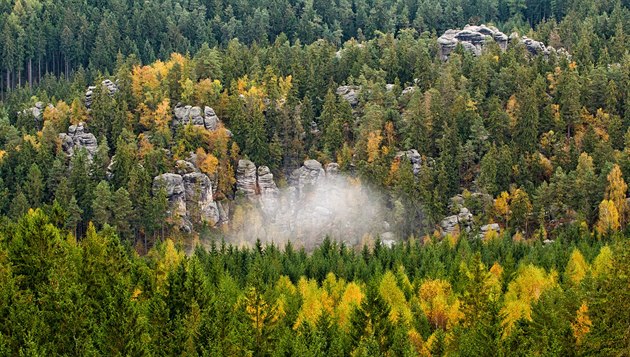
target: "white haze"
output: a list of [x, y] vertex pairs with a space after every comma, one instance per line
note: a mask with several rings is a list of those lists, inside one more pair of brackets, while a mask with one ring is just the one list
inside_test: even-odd
[[321, 177], [315, 185], [306, 185], [300, 189], [296, 187], [281, 188], [277, 194], [263, 194], [235, 208], [231, 232], [227, 235], [232, 243], [249, 245], [259, 239], [264, 243], [274, 243], [282, 247], [289, 240], [296, 246], [303, 246], [308, 249], [315, 247], [328, 235], [333, 239], [344, 242], [348, 245], [357, 245], [388, 231], [388, 225], [385, 221], [386, 211], [380, 195], [355, 180], [339, 175]]

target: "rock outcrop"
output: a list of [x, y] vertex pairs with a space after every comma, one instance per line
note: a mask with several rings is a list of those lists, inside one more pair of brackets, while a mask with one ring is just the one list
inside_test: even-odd
[[405, 151], [401, 151], [396, 154], [395, 158], [399, 160], [403, 158], [403, 157], [407, 158], [410, 162], [411, 163], [414, 175], [417, 175], [420, 171], [422, 164], [422, 157], [416, 149], [413, 149]]
[[161, 189], [164, 189], [169, 205], [168, 214], [172, 221], [184, 231], [189, 232], [193, 231], [191, 222], [187, 219], [185, 190], [182, 175], [171, 173], [165, 173], [154, 178], [152, 191], [154, 195], [157, 195]]
[[236, 192], [249, 198], [253, 198], [257, 192], [256, 165], [252, 161], [243, 159], [239, 160], [236, 172]]
[[307, 192], [315, 187], [319, 180], [325, 177], [325, 172], [321, 164], [315, 160], [306, 160], [301, 167], [293, 171], [288, 182], [297, 189], [298, 195], [302, 196]]
[[203, 108], [197, 106], [183, 105], [179, 102], [174, 109], [174, 122], [175, 126], [192, 124], [192, 125], [205, 128], [207, 130], [211, 130], [213, 131], [217, 129], [220, 121], [213, 109], [207, 106]]
[[463, 30], [451, 29], [447, 30], [443, 35], [438, 38], [439, 50], [440, 58], [445, 61], [458, 44], [462, 45], [464, 49], [472, 53], [477, 56], [480, 55], [485, 45], [490, 41], [496, 42], [502, 50], [506, 50], [509, 42], [520, 41], [531, 55], [548, 55], [553, 52], [557, 52], [554, 48], [546, 46], [541, 42], [530, 39], [525, 36], [521, 37], [514, 33], [508, 36], [492, 26], [481, 25], [477, 26], [466, 25]]
[[194, 172], [183, 175], [172, 173], [165, 173], [154, 178], [153, 187], [153, 191], [154, 195], [158, 193], [160, 189], [164, 188], [169, 204], [169, 209], [168, 213], [174, 223], [184, 232], [192, 232], [193, 222], [206, 223], [213, 226], [220, 221], [220, 213], [216, 203], [213, 200], [213, 194], [211, 182], [207, 175], [199, 172]]
[[495, 223], [490, 223], [492, 224], [488, 224], [480, 226], [479, 238], [485, 238], [489, 232], [493, 232], [498, 233], [500, 232], [500, 228], [499, 224]]
[[335, 163], [326, 164], [325, 171], [321, 163], [315, 160], [306, 160], [301, 167], [293, 171], [288, 180], [288, 186], [280, 191], [273, 180], [273, 175], [266, 166], [257, 167], [252, 161], [241, 160], [237, 168], [237, 192], [249, 198], [249, 203], [244, 206], [255, 211], [249, 213], [251, 217], [258, 217], [247, 223], [242, 230], [234, 233], [234, 239], [239, 241], [257, 238], [282, 244], [289, 239], [308, 248], [316, 246], [328, 234], [337, 237], [343, 237], [345, 242], [352, 245], [357, 244], [367, 234], [378, 235], [387, 238], [388, 244], [394, 244], [394, 235], [382, 223], [383, 212], [372, 196], [359, 185], [352, 184], [343, 176], [339, 174], [339, 165]]
[[216, 204], [213, 199], [213, 191], [212, 184], [208, 176], [199, 172], [184, 174], [183, 179], [185, 194], [187, 215], [194, 220], [213, 226], [220, 221], [219, 211]]
[[345, 85], [347, 86], [341, 86], [337, 88], [336, 93], [337, 95], [342, 96], [344, 100], [345, 100], [353, 107], [357, 106], [359, 102], [359, 95], [361, 88], [357, 86], [351, 86]]
[[[29, 108], [17, 113], [20, 116], [26, 116], [33, 119], [36, 126], [40, 128], [43, 123], [43, 114], [46, 107], [43, 102], [36, 102], [33, 107]], [[50, 104], [47, 106], [51, 108], [54, 107]]]
[[473, 216], [467, 208], [464, 207], [460, 209], [459, 214], [449, 216], [444, 218], [440, 223], [440, 227], [442, 228], [442, 232], [443, 236], [454, 233], [457, 230], [458, 226], [460, 230], [470, 231], [472, 224], [472, 220]]
[[[101, 84], [107, 91], [108, 95], [113, 96], [117, 91], [118, 93], [118, 88], [117, 84], [108, 79], [104, 80]], [[87, 108], [90, 108], [93, 101], [93, 97], [94, 91], [98, 87], [94, 86], [89, 86], [85, 94], [85, 104]]]
[[59, 137], [61, 141], [62, 150], [70, 157], [74, 155], [74, 153], [82, 148], [86, 148], [90, 162], [96, 153], [98, 146], [97, 140], [95, 136], [87, 131], [85, 124], [81, 122], [77, 125], [71, 125], [68, 129], [68, 133], [60, 133]]

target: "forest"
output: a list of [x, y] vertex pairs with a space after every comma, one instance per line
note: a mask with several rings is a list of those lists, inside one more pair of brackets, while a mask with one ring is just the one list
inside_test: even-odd
[[0, 356], [28, 355], [395, 356], [630, 355], [630, 198], [630, 3], [625, 0], [335, 0], [278, 0], [98, 1], [0, 0]]

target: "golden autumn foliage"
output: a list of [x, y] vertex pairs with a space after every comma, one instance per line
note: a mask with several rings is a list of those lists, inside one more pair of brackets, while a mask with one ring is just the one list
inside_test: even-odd
[[608, 245], [601, 248], [599, 253], [596, 257], [593, 262], [591, 271], [593, 276], [599, 278], [604, 277], [612, 272], [613, 266], [613, 254], [611, 249]]
[[401, 321], [411, 321], [412, 315], [407, 303], [405, 296], [402, 290], [398, 287], [396, 278], [391, 271], [387, 271], [384, 275], [379, 286], [379, 292], [385, 301], [389, 304], [391, 308], [389, 317], [391, 321], [395, 323]]
[[152, 250], [149, 254], [155, 257], [157, 262], [156, 271], [158, 286], [163, 286], [166, 282], [167, 277], [169, 272], [179, 265], [185, 254], [183, 251], [179, 251], [175, 246], [174, 242], [169, 238], [164, 241], [164, 243], [156, 250]]
[[497, 217], [501, 217], [506, 225], [509, 218], [509, 201], [510, 197], [508, 192], [504, 191], [494, 200], [494, 211]]
[[[324, 310], [325, 306], [330, 306], [329, 297], [328, 293], [319, 288], [316, 280], [303, 278], [298, 281], [297, 288], [299, 293], [302, 298], [302, 306], [298, 314], [298, 316], [294, 325], [294, 329], [305, 323], [307, 323], [314, 327]], [[332, 311], [326, 311], [329, 313]]]
[[612, 200], [603, 199], [599, 206], [599, 218], [596, 227], [597, 231], [601, 234], [606, 234], [610, 232], [615, 232], [619, 230], [620, 226], [620, 221], [619, 214], [615, 205]]
[[569, 282], [574, 285], [578, 285], [586, 276], [588, 272], [589, 268], [588, 264], [583, 256], [579, 250], [576, 247], [572, 252], [566, 267], [565, 270], [565, 274]]
[[592, 326], [592, 322], [588, 314], [588, 307], [585, 301], [581, 305], [576, 313], [576, 317], [575, 321], [571, 323], [571, 328], [573, 332], [573, 336], [575, 337], [577, 346], [581, 345], [584, 338], [590, 331]]
[[418, 293], [421, 308], [431, 324], [436, 328], [448, 329], [455, 325], [462, 317], [460, 310], [460, 302], [454, 294], [449, 282], [441, 279], [431, 279], [423, 282], [420, 287]]
[[370, 164], [380, 157], [380, 146], [383, 139], [382, 135], [380, 130], [369, 132], [367, 142], [367, 160]]
[[364, 295], [359, 286], [355, 282], [351, 282], [346, 285], [343, 295], [336, 310], [336, 317], [338, 322], [341, 327], [347, 329], [349, 326], [350, 317], [353, 310], [360, 305], [363, 299]]
[[556, 274], [553, 272], [547, 274], [542, 267], [540, 268], [530, 264], [520, 268], [517, 277], [508, 285], [508, 289], [505, 295], [505, 302], [500, 314], [503, 316], [502, 326], [504, 331], [503, 336], [507, 336], [511, 333], [515, 323], [520, 319], [531, 321], [531, 304], [539, 299], [542, 293], [548, 289], [556, 285]]
[[215, 173], [219, 164], [218, 160], [214, 155], [206, 153], [203, 148], [198, 148], [196, 151], [196, 158], [197, 156], [196, 163], [198, 168], [204, 173], [210, 175]]
[[610, 172], [607, 176], [608, 185], [606, 189], [606, 198], [613, 202], [619, 216], [620, 223], [623, 223], [623, 218], [626, 212], [626, 195], [628, 187], [623, 178], [623, 175], [619, 166], [620, 165], [615, 164]]

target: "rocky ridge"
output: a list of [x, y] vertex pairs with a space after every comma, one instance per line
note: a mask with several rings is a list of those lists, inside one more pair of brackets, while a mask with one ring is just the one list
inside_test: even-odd
[[520, 41], [531, 55], [541, 55], [548, 56], [549, 54], [558, 52], [563, 53], [567, 53], [562, 49], [557, 50], [538, 41], [513, 33], [509, 36], [499, 31], [496, 27], [483, 25], [477, 26], [467, 25], [462, 29], [449, 29], [443, 35], [438, 38], [439, 52], [439, 56], [445, 62], [458, 43], [462, 45], [464, 49], [472, 53], [476, 56], [480, 55], [484, 47], [489, 41], [493, 41], [497, 43], [501, 50], [506, 51], [509, 42]]

